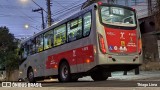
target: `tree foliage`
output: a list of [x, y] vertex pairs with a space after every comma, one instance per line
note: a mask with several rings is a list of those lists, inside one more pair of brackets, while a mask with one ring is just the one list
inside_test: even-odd
[[5, 69], [10, 71], [17, 68], [18, 66], [18, 55], [17, 51], [18, 53], [17, 47], [18, 43], [17, 43], [15, 38], [13, 34], [9, 33], [9, 29], [6, 27], [0, 27], [0, 64], [1, 66], [5, 66], [7, 68]]

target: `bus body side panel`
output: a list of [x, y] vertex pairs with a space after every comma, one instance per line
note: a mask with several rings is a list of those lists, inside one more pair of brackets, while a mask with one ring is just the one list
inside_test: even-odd
[[[96, 15], [96, 11], [98, 10], [92, 9], [92, 22], [90, 36], [86, 39], [88, 43], [89, 42], [92, 43], [93, 47], [93, 51], [90, 51], [94, 53], [93, 54], [94, 61], [89, 63], [84, 63], [84, 72], [91, 70], [92, 68], [96, 66], [98, 62], [97, 61], [97, 53], [96, 55], [97, 51], [97, 39], [96, 41], [97, 38], [96, 33], [97, 35], [97, 31], [96, 28], [97, 30], [96, 25], [97, 27], [96, 22], [96, 17], [97, 19]], [[89, 56], [87, 55], [87, 57], [91, 57]]]
[[32, 61], [33, 63], [33, 67], [34, 65], [37, 67], [34, 67], [35, 77], [39, 77], [44, 75], [44, 68], [45, 68], [44, 64], [45, 60], [45, 56], [44, 52], [42, 52], [35, 54], [35, 57], [32, 57], [36, 59]]
[[39, 52], [41, 53], [34, 54], [30, 56], [27, 57], [27, 58], [20, 67], [21, 70], [19, 71], [22, 71], [22, 76], [26, 78], [27, 78], [27, 71], [29, 68], [30, 66], [33, 70], [35, 78], [36, 77], [43, 76], [44, 72], [44, 62], [45, 56], [43, 52]]
[[[57, 75], [58, 73], [58, 71], [57, 70], [61, 60], [67, 60], [68, 64], [69, 63], [71, 71], [71, 73], [84, 72], [84, 63], [87, 63], [87, 61], [89, 62], [93, 62], [94, 60], [93, 51], [93, 47], [92, 43], [91, 45], [87, 45], [89, 44], [89, 42], [85, 42], [87, 43], [84, 43], [81, 45], [80, 46], [78, 45], [76, 46], [79, 46], [77, 49], [77, 47], [74, 48], [76, 49], [62, 51], [62, 52], [54, 54], [54, 53], [51, 55], [49, 55], [47, 60], [46, 61], [46, 68], [45, 72], [46, 76], [51, 75]], [[51, 68], [52, 69], [56, 70], [56, 73], [50, 72]], [[86, 44], [86, 46], [82, 46], [84, 45]], [[80, 40], [83, 41], [83, 40], [84, 39]], [[84, 40], [86, 40], [85, 38]], [[76, 40], [75, 43], [76, 44]], [[64, 50], [63, 48], [62, 50]], [[73, 49], [73, 46], [72, 47]]]
[[22, 79], [26, 79], [27, 77], [27, 69], [26, 65], [25, 65], [27, 60], [26, 60], [23, 62], [24, 63], [19, 66], [19, 78]]
[[[79, 73], [88, 71], [97, 65], [97, 54], [94, 53], [95, 50], [95, 53], [97, 48], [96, 33], [96, 24], [95, 17], [96, 19], [95, 11], [96, 10], [92, 9], [92, 20], [91, 31], [89, 36], [72, 42], [70, 43], [65, 44], [56, 48], [56, 46], [53, 50], [49, 50], [47, 55], [46, 65], [45, 76], [52, 75], [58, 75], [58, 68], [55, 68], [59, 65], [60, 61], [60, 60], [65, 59], [69, 62], [71, 73]], [[50, 71], [55, 70], [54, 73]]]

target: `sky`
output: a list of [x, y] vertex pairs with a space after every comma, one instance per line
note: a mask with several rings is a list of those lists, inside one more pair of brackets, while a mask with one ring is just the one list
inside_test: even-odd
[[[10, 32], [14, 34], [14, 36], [18, 38], [26, 36], [31, 36], [35, 33], [42, 31], [42, 21], [41, 14], [37, 12], [32, 12], [32, 9], [35, 9], [40, 8], [32, 2], [32, 0], [0, 0], [0, 26], [6, 26], [9, 28]], [[87, 0], [51, 0], [52, 4], [51, 8], [52, 16], [53, 20], [59, 20], [60, 16], [61, 18], [65, 16], [66, 16], [67, 13], [70, 12], [76, 11], [78, 9], [73, 9], [71, 8], [79, 6], [82, 3], [86, 1]], [[139, 3], [138, 6], [134, 6], [133, 0], [128, 0], [129, 4], [129, 6], [136, 8], [139, 12], [141, 15], [142, 13], [141, 9], [142, 11], [143, 9], [143, 13], [146, 14], [148, 12], [144, 12], [148, 8], [146, 8], [147, 6], [145, 2], [147, 1], [145, 0], [138, 0], [138, 1], [143, 3]], [[34, 0], [34, 1], [44, 9], [47, 11], [46, 8], [47, 10], [46, 4], [46, 0]], [[126, 0], [118, 0], [117, 3], [124, 5]], [[47, 16], [45, 12], [44, 13], [45, 22], [47, 25], [46, 20], [46, 16]], [[28, 25], [29, 25], [29, 28], [27, 29], [23, 26]], [[68, 11], [69, 10], [71, 11]]]
[[[15, 37], [30, 36], [34, 34], [34, 32], [36, 33], [41, 31], [42, 29], [42, 21], [41, 14], [37, 12], [32, 12], [32, 9], [35, 9], [40, 8], [31, 1], [33, 0], [0, 0], [0, 26], [7, 26], [9, 29], [11, 34], [12, 33], [13, 33]], [[51, 8], [52, 16], [53, 20], [60, 16], [62, 12], [65, 12], [72, 6], [78, 5], [82, 3], [87, 0], [51, 0], [52, 4]], [[46, 4], [46, 0], [34, 0], [35, 2], [47, 11], [46, 8], [47, 10]], [[46, 12], [44, 12], [45, 23], [47, 24], [46, 21]], [[29, 25], [29, 28], [27, 29], [24, 27], [26, 24]]]

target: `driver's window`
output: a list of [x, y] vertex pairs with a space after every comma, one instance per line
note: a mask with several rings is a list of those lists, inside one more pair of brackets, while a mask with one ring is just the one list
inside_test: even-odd
[[132, 17], [128, 17], [130, 18], [126, 18], [124, 21], [124, 23], [130, 24], [134, 24], [133, 19]]
[[25, 45], [22, 45], [21, 50], [21, 57], [22, 59], [26, 59], [28, 55], [29, 51], [29, 48], [27, 44], [23, 44]]

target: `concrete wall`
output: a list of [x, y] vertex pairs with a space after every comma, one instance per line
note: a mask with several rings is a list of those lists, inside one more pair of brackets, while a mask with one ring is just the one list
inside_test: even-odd
[[157, 32], [155, 28], [154, 17], [152, 16], [153, 17], [149, 16], [151, 17], [147, 17], [139, 19], [141, 33], [142, 35], [142, 42], [143, 48], [144, 60], [154, 61], [158, 61], [159, 59], [158, 45], [157, 40], [159, 39], [157, 35], [155, 33]]
[[157, 35], [149, 34], [145, 33], [147, 34], [142, 34], [142, 41], [143, 47], [144, 61], [148, 61], [146, 60], [151, 61], [158, 61], [159, 59], [158, 46], [157, 42], [158, 38]]
[[155, 32], [156, 31], [155, 26], [154, 19], [153, 15], [152, 17], [150, 16], [151, 17], [147, 17], [139, 19], [140, 27], [141, 33], [144, 34], [151, 32]]
[[[15, 70], [11, 72], [10, 76], [5, 79], [8, 81], [18, 81], [19, 73], [19, 71], [17, 70]], [[8, 73], [5, 74], [8, 76]]]

